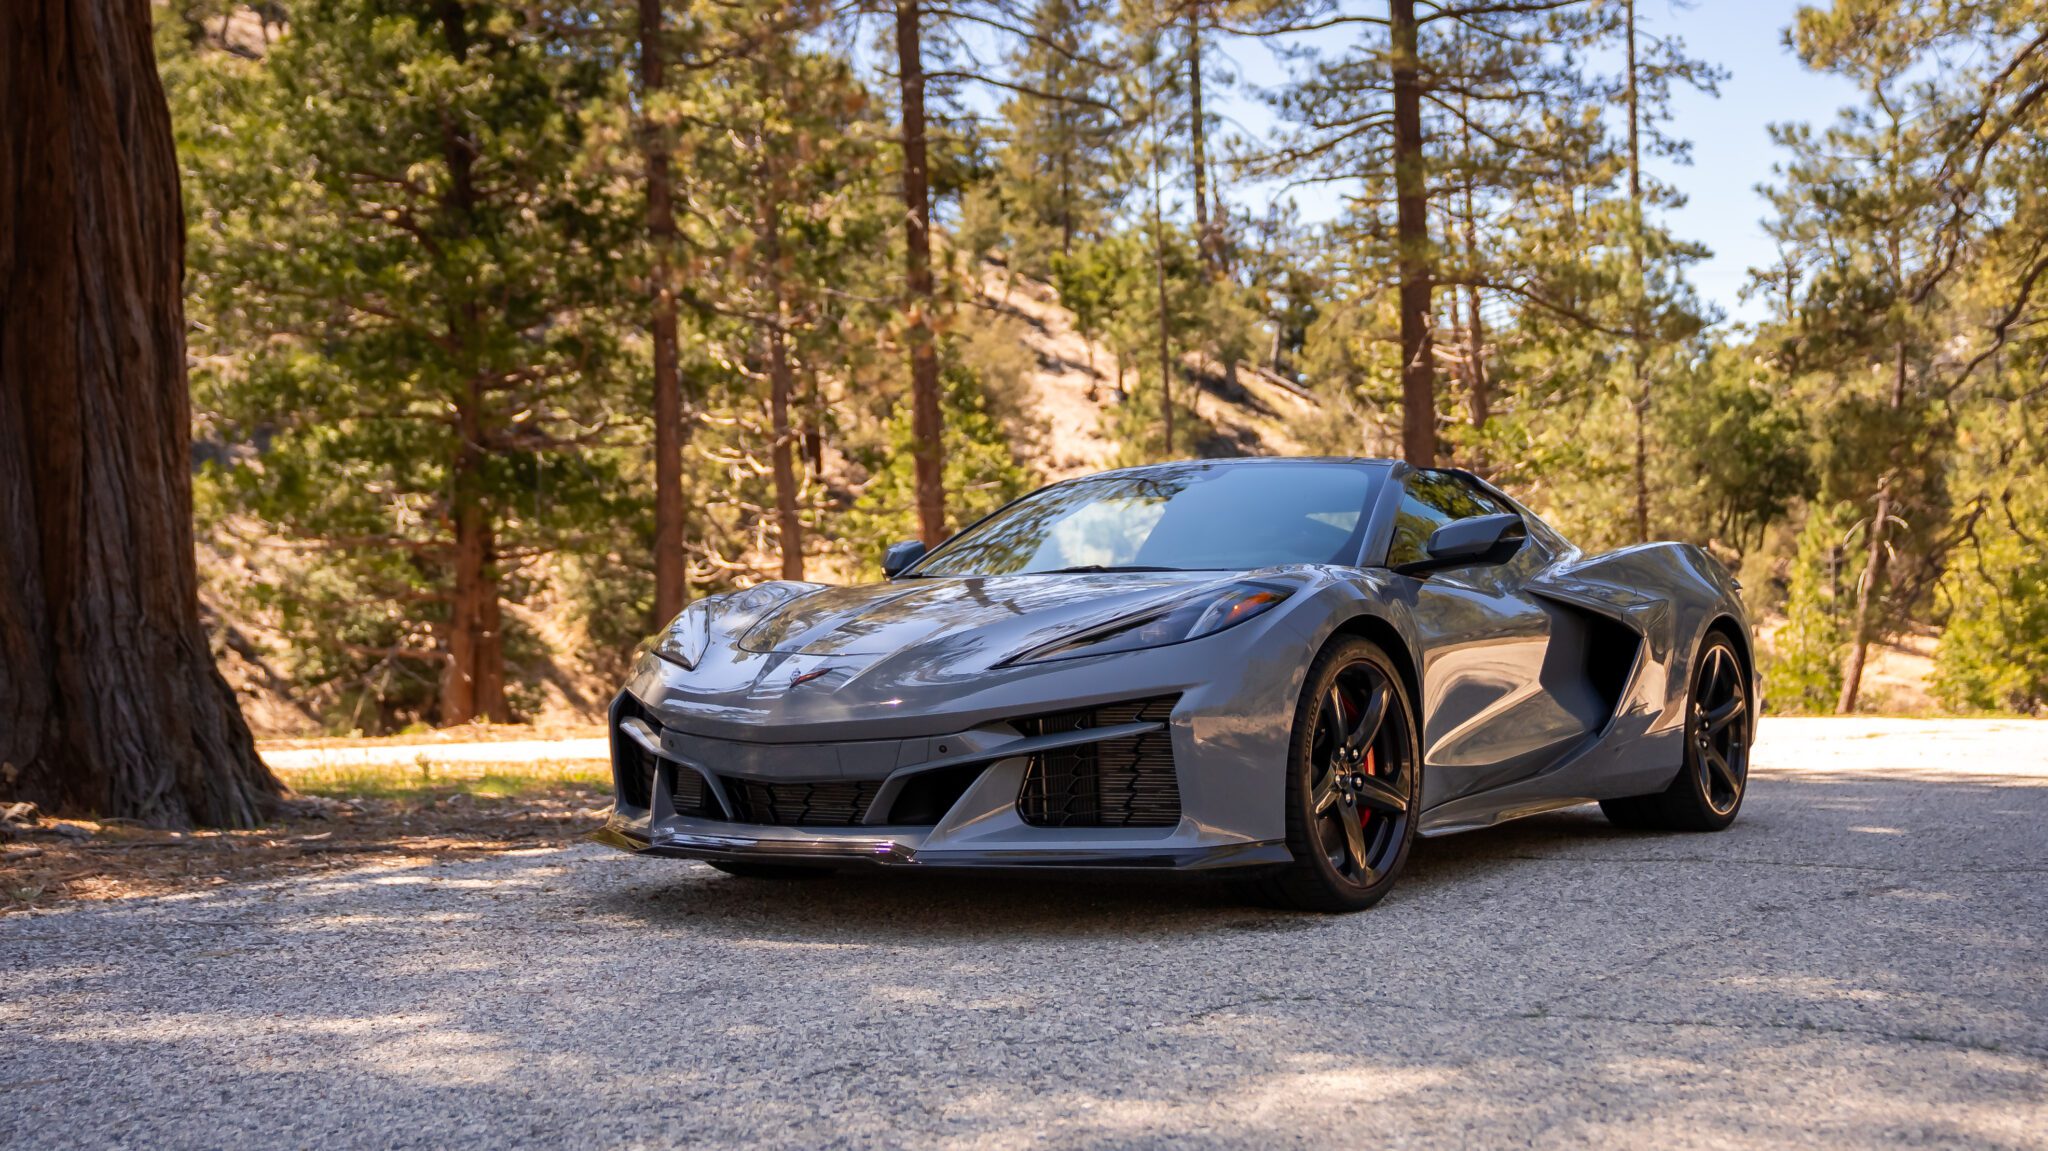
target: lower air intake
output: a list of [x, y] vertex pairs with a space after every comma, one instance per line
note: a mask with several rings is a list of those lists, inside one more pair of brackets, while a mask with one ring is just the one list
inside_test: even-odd
[[[1042, 753], [1030, 759], [1016, 804], [1025, 823], [1043, 827], [1171, 827], [1179, 823], [1181, 811], [1170, 729]], [[1025, 735], [1041, 735], [1142, 722], [1168, 722], [1178, 696], [1163, 696], [1034, 718], [1018, 725]]]
[[723, 778], [724, 789], [735, 810], [734, 818], [739, 823], [802, 827], [852, 826], [860, 824], [880, 790], [881, 781], [832, 781], [812, 783], [766, 783], [727, 776]]

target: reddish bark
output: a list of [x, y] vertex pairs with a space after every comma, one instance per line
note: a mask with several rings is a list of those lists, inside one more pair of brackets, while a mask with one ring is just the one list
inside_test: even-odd
[[182, 304], [183, 216], [168, 110], [154, 61], [149, 0], [11, 0], [0, 7], [0, 257], [0, 793], [63, 810], [85, 810], [162, 825], [251, 826], [282, 787], [257, 758], [249, 730], [213, 661], [200, 620], [191, 520], [190, 429]]
[[1403, 406], [1403, 455], [1415, 467], [1434, 467], [1437, 455], [1431, 262], [1427, 215], [1427, 196], [1419, 66], [1419, 34], [1414, 0], [1389, 0], [1394, 161], [1399, 280], [1398, 292]]
[[[677, 302], [670, 254], [678, 238], [672, 207], [672, 156], [658, 125], [644, 120], [641, 133], [647, 199], [646, 228], [653, 259], [649, 279], [650, 311], [649, 331], [653, 355], [653, 399], [655, 470], [655, 606], [657, 619], [665, 621], [681, 611], [688, 595], [685, 547], [686, 515], [682, 482], [682, 451], [687, 437], [682, 410], [677, 327]], [[663, 0], [638, 0], [642, 108], [665, 85], [665, 59], [662, 40]]]
[[906, 280], [908, 319], [906, 335], [912, 383], [913, 468], [920, 537], [928, 546], [935, 546], [947, 536], [944, 504], [942, 423], [938, 356], [934, 328], [936, 301], [930, 251], [930, 209], [925, 80], [921, 54], [921, 8], [918, 0], [897, 0], [895, 34], [898, 58], [904, 157], [902, 193], [907, 219]]

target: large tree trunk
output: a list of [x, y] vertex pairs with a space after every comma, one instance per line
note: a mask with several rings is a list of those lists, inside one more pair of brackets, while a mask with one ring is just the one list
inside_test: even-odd
[[921, 56], [921, 10], [919, 0], [897, 0], [895, 32], [899, 71], [904, 160], [902, 190], [907, 226], [906, 288], [908, 317], [906, 327], [912, 389], [913, 466], [920, 537], [928, 546], [935, 546], [946, 537], [943, 477], [943, 427], [940, 400], [939, 364], [934, 329], [936, 302], [930, 250], [930, 212], [924, 80]]
[[260, 761], [232, 694], [216, 668], [200, 621], [191, 515], [190, 430], [182, 305], [183, 219], [169, 115], [154, 61], [148, 0], [8, 0], [0, 6], [0, 288], [0, 793], [60, 810], [90, 811], [162, 825], [252, 826], [281, 786]]
[[1432, 276], [1427, 217], [1427, 195], [1419, 70], [1419, 32], [1412, 0], [1389, 0], [1394, 158], [1399, 287], [1398, 291], [1403, 405], [1403, 454], [1411, 466], [1434, 467], [1437, 453], [1434, 364], [1432, 333]]
[[653, 379], [655, 510], [655, 612], [658, 620], [667, 620], [680, 612], [687, 598], [686, 528], [681, 456], [685, 439], [678, 357], [677, 308], [670, 254], [677, 238], [671, 199], [671, 152], [659, 125], [644, 116], [652, 98], [665, 84], [665, 60], [662, 40], [663, 0], [638, 0], [642, 113], [641, 136], [647, 196], [646, 226], [652, 256], [649, 283]]
[[[460, 392], [454, 399], [456, 436], [451, 463], [452, 508], [455, 566], [439, 715], [443, 724], [468, 723], [480, 718], [496, 723], [511, 722], [505, 687], [495, 512], [487, 490], [485, 405], [480, 366], [473, 363]], [[451, 174], [446, 204], [460, 236], [472, 235], [479, 201], [473, 172], [478, 145], [465, 126], [444, 115], [442, 129], [444, 159]], [[452, 343], [475, 357], [482, 340], [483, 308], [476, 298], [462, 298], [450, 302], [448, 320]], [[463, 60], [470, 42], [464, 5], [450, 1], [439, 7], [445, 43], [452, 56]]]

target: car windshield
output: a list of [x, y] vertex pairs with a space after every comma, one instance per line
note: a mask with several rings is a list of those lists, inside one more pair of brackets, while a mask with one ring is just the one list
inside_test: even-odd
[[1089, 477], [1050, 486], [1015, 503], [945, 544], [907, 573], [911, 576], [983, 576], [1081, 571], [1148, 570], [1246, 570], [1288, 563], [1356, 563], [1370, 500], [1377, 492], [1382, 472], [1363, 464], [1307, 463], [1203, 464]]

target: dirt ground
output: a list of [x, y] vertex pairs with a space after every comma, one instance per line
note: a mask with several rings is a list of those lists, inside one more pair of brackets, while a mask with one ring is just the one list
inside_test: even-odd
[[308, 814], [250, 832], [162, 831], [125, 824], [37, 817], [13, 819], [0, 826], [0, 916], [64, 904], [171, 895], [266, 879], [290, 873], [344, 870], [372, 861], [400, 864], [473, 857], [511, 850], [561, 846], [586, 833], [601, 820], [610, 797], [593, 788], [563, 788], [551, 794], [496, 797], [455, 789], [406, 798], [366, 798], [310, 804]]

